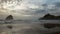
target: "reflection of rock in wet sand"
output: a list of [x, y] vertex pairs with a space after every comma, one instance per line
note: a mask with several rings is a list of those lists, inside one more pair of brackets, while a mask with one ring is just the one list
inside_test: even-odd
[[[49, 29], [45, 28], [39, 24], [32, 24], [28, 23], [30, 24], [24, 23], [20, 23], [22, 24], [6, 24], [0, 25], [0, 33], [3, 34], [51, 34], [55, 32], [59, 32], [60, 30], [60, 28], [58, 27]], [[10, 29], [6, 26], [10, 25], [14, 28]]]
[[[5, 24], [1, 25], [0, 23], [0, 30], [1, 28], [0, 32], [5, 32], [10, 33], [8, 32], [13, 33], [22, 33], [20, 31], [24, 29], [30, 29], [31, 28], [31, 24]], [[6, 26], [10, 25], [14, 28], [10, 29]]]

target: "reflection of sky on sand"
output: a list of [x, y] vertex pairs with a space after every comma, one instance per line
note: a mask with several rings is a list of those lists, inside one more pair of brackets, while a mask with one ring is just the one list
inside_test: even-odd
[[[23, 32], [28, 31], [32, 32], [31, 31], [30, 29], [34, 30], [32, 29], [34, 29], [34, 25], [35, 25], [37, 28], [38, 24], [33, 24], [29, 23], [30, 24], [24, 23], [20, 23], [22, 24], [4, 24], [0, 25], [0, 30], [1, 28], [0, 32], [3, 34], [6, 32], [6, 33], [10, 33], [15, 32], [15, 34], [18, 33], [18, 34], [22, 33], [23, 34]], [[5, 26], [7, 26], [10, 25], [14, 28], [10, 29]]]
[[[60, 28], [58, 27], [57, 27], [50, 29], [44, 28], [42, 24], [40, 23], [35, 22], [37, 23], [30, 23], [30, 22], [28, 23], [24, 22], [26, 23], [22, 22], [18, 23], [16, 22], [12, 24], [0, 24], [0, 34], [44, 34], [48, 33], [46, 34], [53, 32], [60, 31]], [[10, 29], [6, 26], [10, 25], [14, 28]]]

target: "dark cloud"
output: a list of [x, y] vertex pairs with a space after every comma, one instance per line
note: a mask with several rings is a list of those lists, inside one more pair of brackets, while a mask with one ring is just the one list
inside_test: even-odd
[[[49, 6], [50, 7], [50, 9], [49, 8], [47, 8], [48, 13], [50, 13], [50, 14], [54, 14], [54, 15], [60, 15], [60, 2], [55, 2], [51, 4], [50, 5], [54, 5], [54, 6]], [[52, 9], [51, 7], [53, 7]], [[49, 5], [49, 4], [48, 4]]]
[[56, 7], [60, 7], [60, 2], [53, 3], [56, 5]]
[[47, 6], [47, 4], [42, 4], [42, 6]]
[[46, 10], [36, 10], [35, 14], [45, 14], [46, 12]]

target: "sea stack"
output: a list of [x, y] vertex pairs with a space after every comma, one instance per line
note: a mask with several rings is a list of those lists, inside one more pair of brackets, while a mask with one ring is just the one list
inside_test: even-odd
[[10, 15], [6, 17], [5, 22], [6, 23], [12, 23], [13, 19], [13, 17], [14, 16]]
[[13, 20], [13, 16], [11, 15], [10, 15], [4, 20]]

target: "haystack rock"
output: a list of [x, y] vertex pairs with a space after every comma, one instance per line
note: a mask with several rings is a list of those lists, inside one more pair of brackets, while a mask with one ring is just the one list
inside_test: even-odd
[[14, 16], [10, 15], [6, 17], [5, 22], [6, 23], [12, 23], [13, 19], [13, 17]]

